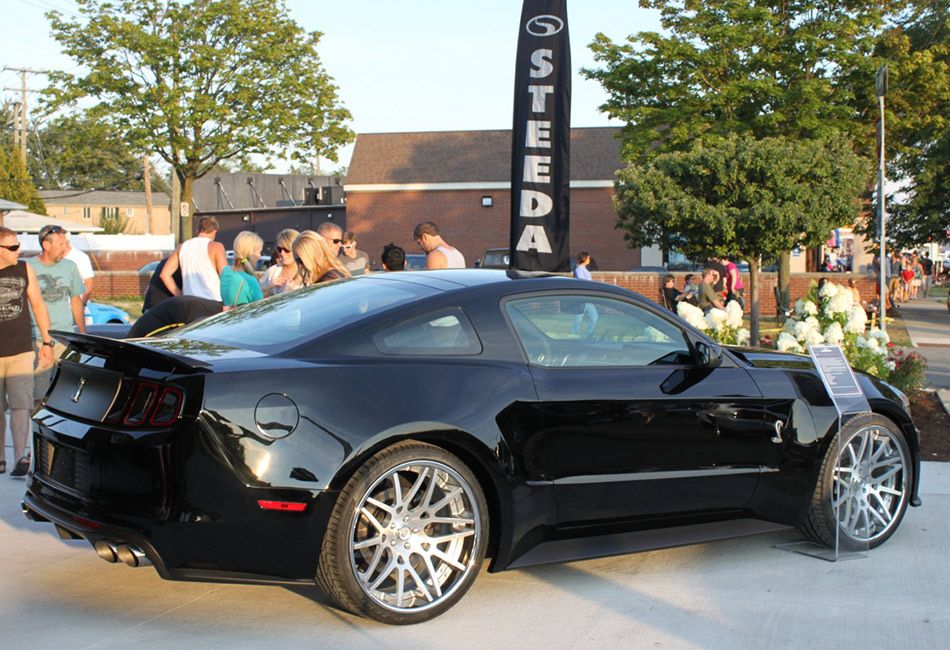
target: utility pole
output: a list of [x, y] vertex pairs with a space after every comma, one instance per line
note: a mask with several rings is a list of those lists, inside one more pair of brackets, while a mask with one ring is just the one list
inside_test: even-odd
[[21, 93], [21, 103], [19, 113], [20, 123], [18, 141], [21, 161], [25, 168], [27, 167], [26, 150], [28, 123], [28, 114], [27, 93], [40, 91], [27, 89], [27, 76], [30, 74], [46, 74], [50, 71], [27, 68], [19, 68], [6, 66], [2, 69], [18, 72], [21, 77], [21, 88], [5, 88], [5, 90]]
[[886, 278], [886, 245], [885, 228], [886, 224], [885, 201], [885, 96], [887, 91], [888, 75], [886, 66], [881, 66], [876, 73], [876, 91], [879, 101], [880, 120], [878, 135], [879, 162], [877, 195], [879, 216], [880, 242], [879, 255], [880, 259], [879, 280], [879, 309], [880, 319], [879, 326], [882, 331], [886, 331], [886, 305], [887, 299], [886, 289], [887, 285]]

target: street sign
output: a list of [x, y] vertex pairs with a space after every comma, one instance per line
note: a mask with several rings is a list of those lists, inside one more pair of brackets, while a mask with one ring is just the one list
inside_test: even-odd
[[180, 202], [180, 216], [185, 217], [190, 217], [190, 204], [187, 202]]
[[878, 97], [883, 97], [887, 94], [888, 77], [888, 73], [886, 65], [881, 67], [876, 71], [875, 82], [876, 93]]

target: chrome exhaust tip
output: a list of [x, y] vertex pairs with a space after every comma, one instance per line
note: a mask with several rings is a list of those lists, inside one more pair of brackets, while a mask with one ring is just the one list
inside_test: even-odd
[[116, 554], [118, 559], [130, 567], [151, 566], [151, 562], [143, 551], [137, 547], [129, 544], [121, 544], [116, 547]]
[[119, 559], [116, 546], [114, 543], [103, 540], [99, 540], [94, 545], [95, 551], [100, 558], [110, 563], [116, 563]]

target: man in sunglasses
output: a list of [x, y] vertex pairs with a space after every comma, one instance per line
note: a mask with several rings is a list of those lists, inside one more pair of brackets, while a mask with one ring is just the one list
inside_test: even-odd
[[[41, 336], [38, 366], [45, 368], [53, 364], [52, 341], [49, 332], [49, 318], [33, 266], [18, 261], [20, 246], [15, 232], [0, 225], [0, 403], [4, 404], [3, 410], [9, 409], [16, 464], [12, 476], [25, 476], [30, 464], [27, 442], [30, 428], [29, 415], [33, 405], [34, 361], [35, 357], [30, 313], [31, 309]], [[0, 474], [7, 472], [7, 464], [5, 456], [6, 418], [0, 415]]]
[[[86, 333], [83, 301], [82, 296], [86, 289], [75, 263], [65, 258], [68, 248], [65, 229], [57, 225], [47, 225], [39, 231], [38, 238], [42, 250], [40, 254], [27, 260], [34, 270], [49, 317], [49, 329], [54, 330], [73, 331], [74, 325], [79, 332]], [[43, 368], [38, 366], [34, 384], [34, 400], [38, 401], [44, 396], [51, 380], [51, 367]], [[43, 336], [34, 318], [33, 334], [38, 349], [46, 344], [46, 340]], [[64, 344], [53, 341], [53, 358], [59, 358], [65, 350]]]
[[343, 230], [339, 225], [325, 221], [318, 226], [316, 231], [321, 237], [334, 246], [338, 255], [343, 252], [342, 243], [343, 245]]

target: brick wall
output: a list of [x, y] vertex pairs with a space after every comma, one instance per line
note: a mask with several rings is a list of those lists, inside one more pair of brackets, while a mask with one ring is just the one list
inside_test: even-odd
[[166, 254], [161, 251], [88, 251], [94, 271], [136, 271], [144, 265], [152, 261], [160, 260]]
[[[144, 296], [149, 278], [134, 271], [98, 271], [96, 275], [95, 290], [95, 298], [100, 300], [113, 297]], [[660, 303], [660, 291], [663, 274], [645, 273], [594, 272], [592, 275], [595, 280], [623, 287], [637, 292]], [[852, 277], [858, 280], [858, 287], [864, 300], [873, 299], [875, 292], [874, 275], [807, 273], [809, 274], [791, 274], [791, 288], [792, 302], [806, 294], [811, 282], [816, 282], [822, 277], [827, 277], [832, 281], [847, 287], [847, 280]], [[765, 316], [775, 314], [774, 288], [777, 283], [777, 273], [761, 273], [760, 278], [760, 313]], [[686, 273], [675, 271], [676, 287], [682, 288]], [[749, 308], [748, 279], [747, 274], [742, 274], [746, 286], [747, 312]]]
[[[791, 291], [791, 304], [806, 294], [812, 282], [817, 282], [822, 277], [846, 287], [848, 279], [853, 278], [857, 280], [857, 286], [864, 300], [869, 302], [875, 299], [875, 277], [871, 275], [844, 273], [805, 273], [790, 275]], [[627, 273], [595, 272], [591, 274], [595, 280], [623, 287], [637, 292], [661, 304], [660, 290], [662, 286], [662, 277], [666, 274], [654, 273]], [[774, 291], [777, 284], [777, 273], [759, 273], [759, 285], [760, 315], [769, 316], [776, 314], [776, 304]], [[745, 287], [746, 311], [750, 310], [749, 279], [748, 274], [742, 274]], [[682, 289], [687, 272], [673, 272], [677, 288]]]
[[[359, 248], [367, 253], [372, 261], [378, 263], [383, 246], [393, 241], [410, 253], [419, 251], [412, 238], [413, 229], [418, 223], [429, 220], [437, 223], [447, 242], [461, 250], [469, 267], [489, 248], [507, 247], [509, 242], [510, 194], [507, 190], [462, 190], [456, 191], [410, 191], [376, 192], [351, 191], [347, 193], [347, 227], [357, 234]], [[601, 269], [627, 270], [640, 264], [640, 253], [626, 247], [621, 232], [615, 228], [616, 214], [612, 205], [612, 188], [572, 189], [571, 196], [571, 255], [585, 250], [591, 253]], [[492, 196], [493, 205], [489, 208], [481, 207], [482, 196]]]

